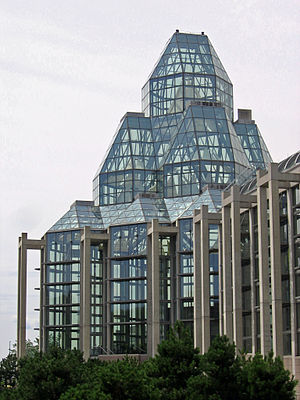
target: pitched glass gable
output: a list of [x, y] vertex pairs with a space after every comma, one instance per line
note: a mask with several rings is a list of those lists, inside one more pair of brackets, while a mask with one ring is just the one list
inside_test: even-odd
[[94, 206], [93, 202], [89, 201], [75, 201], [71, 206], [69, 211], [52, 226], [48, 231], [60, 231], [65, 230], [82, 228], [85, 226], [89, 226], [92, 228], [99, 229], [103, 228], [103, 224], [99, 208]]
[[151, 120], [147, 118], [141, 113], [127, 113], [121, 123], [114, 140], [101, 167], [100, 171], [94, 180], [94, 196], [95, 204], [100, 205], [107, 205], [127, 203], [132, 202], [134, 198], [138, 193], [145, 192], [156, 192], [160, 190], [159, 185], [159, 176], [155, 152], [156, 152], [151, 124]]
[[152, 221], [153, 218], [157, 219], [161, 222], [170, 222], [170, 221], [167, 209], [163, 199], [159, 198], [152, 198], [142, 197], [137, 199], [131, 204], [114, 220], [113, 224], [119, 224], [139, 222], [143, 222]]
[[182, 113], [177, 114], [167, 115], [151, 118], [153, 135], [155, 141], [154, 145], [157, 162], [158, 167], [161, 168], [165, 157], [169, 149], [170, 143], [178, 131], [178, 126], [183, 117]]
[[265, 169], [272, 160], [272, 159], [258, 128], [255, 123], [243, 123], [236, 122], [234, 125], [237, 134], [240, 140], [242, 146], [249, 161], [251, 166], [255, 168], [260, 168]]
[[165, 197], [173, 197], [200, 194], [203, 187], [207, 184], [227, 184], [234, 179], [235, 175], [242, 173], [244, 169], [250, 169], [250, 165], [232, 125], [231, 121], [228, 118], [224, 108], [208, 106], [191, 105], [185, 113], [177, 134], [174, 138], [170, 145], [170, 149], [164, 161], [164, 193]]
[[203, 192], [191, 205], [191, 206], [184, 211], [180, 216], [180, 217], [184, 217], [193, 216], [193, 213], [195, 209], [200, 209], [202, 204], [203, 205], [208, 205], [208, 208], [209, 212], [217, 212], [218, 210], [221, 206], [221, 190], [219, 189], [211, 189], [209, 188]]
[[171, 38], [167, 44], [148, 81], [142, 89], [142, 108], [147, 116], [156, 116], [183, 112], [191, 100], [198, 100], [214, 102], [218, 102], [225, 107], [231, 120], [233, 113], [232, 85], [230, 80], [210, 41], [206, 35], [196, 35], [176, 32]]

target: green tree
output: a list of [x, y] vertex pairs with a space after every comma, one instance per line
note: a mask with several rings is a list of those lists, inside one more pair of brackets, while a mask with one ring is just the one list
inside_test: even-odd
[[289, 371], [285, 370], [281, 358], [274, 358], [272, 353], [265, 357], [259, 354], [247, 358], [246, 355], [236, 355], [236, 350], [234, 345], [229, 342], [228, 338], [223, 336], [215, 339], [207, 352], [203, 357], [203, 369], [202, 373], [190, 378], [188, 382], [188, 399], [193, 400], [229, 400], [233, 399], [238, 400], [291, 400], [295, 399], [295, 387], [297, 383], [290, 375]]
[[169, 399], [186, 399], [186, 387], [188, 379], [201, 373], [201, 358], [199, 354], [199, 350], [194, 348], [193, 341], [189, 331], [185, 328], [182, 322], [177, 321], [174, 328], [169, 330], [168, 338], [158, 345], [158, 354], [152, 359], [147, 362], [145, 366], [148, 375], [152, 380], [154, 385], [160, 389], [162, 398]]
[[188, 391], [190, 399], [229, 400], [233, 399], [238, 400], [242, 398], [242, 389], [239, 384], [241, 368], [241, 362], [240, 358], [236, 356], [235, 346], [229, 342], [228, 338], [224, 336], [215, 338], [207, 353], [202, 356], [202, 373], [190, 378], [188, 382]]
[[145, 373], [144, 367], [135, 359], [130, 357], [126, 357], [122, 360], [102, 363], [98, 361], [91, 362], [85, 373], [85, 379], [83, 384], [78, 385], [74, 388], [71, 388], [61, 396], [61, 400], [78, 400], [76, 399], [95, 400], [101, 399], [110, 400], [145, 400], [158, 398], [158, 391], [154, 388]]
[[289, 371], [285, 369], [282, 360], [278, 357], [274, 358], [272, 353], [264, 357], [258, 353], [253, 357], [248, 358], [244, 357], [242, 359], [243, 366], [242, 371], [241, 385], [244, 387], [245, 399], [254, 400], [291, 400], [295, 399], [295, 389], [297, 382], [292, 375], [291, 378]]
[[65, 351], [56, 347], [52, 347], [47, 353], [37, 352], [30, 356], [26, 356], [19, 361], [20, 369], [17, 391], [18, 399], [30, 400], [49, 399], [57, 399], [70, 387], [82, 382], [84, 363], [82, 355], [79, 351], [71, 350]]
[[15, 353], [11, 352], [7, 357], [2, 359], [0, 363], [0, 388], [3, 389], [10, 388], [14, 388], [16, 385], [18, 375], [17, 366], [17, 358]]

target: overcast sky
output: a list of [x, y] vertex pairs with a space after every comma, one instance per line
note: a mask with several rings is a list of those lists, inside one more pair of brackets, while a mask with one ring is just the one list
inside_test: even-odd
[[[28, 232], [29, 238], [39, 238], [67, 211], [74, 200], [92, 199], [92, 179], [102, 159], [120, 120], [126, 111], [140, 111], [140, 91], [166, 42], [175, 30], [197, 33], [204, 31], [209, 37], [233, 83], [235, 108], [250, 108], [274, 160], [279, 161], [300, 149], [299, 113], [300, 65], [300, 0], [212, 0], [206, 1], [144, 0], [109, 0], [0, 0], [0, 11], [0, 220], [0, 358], [7, 354], [9, 341], [14, 342], [16, 338], [17, 264], [17, 240], [21, 232]], [[35, 338], [39, 334], [32, 329], [38, 326], [38, 313], [32, 310], [39, 305], [39, 298], [33, 288], [39, 285], [39, 273], [33, 270], [39, 263], [38, 255], [31, 251], [28, 264], [28, 338]]]

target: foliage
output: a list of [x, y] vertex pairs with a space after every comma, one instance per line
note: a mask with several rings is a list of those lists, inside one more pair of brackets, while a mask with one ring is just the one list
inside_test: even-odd
[[11, 352], [7, 357], [2, 359], [0, 363], [0, 387], [1, 389], [8, 388], [12, 388], [16, 386], [17, 378], [18, 378], [17, 365], [17, 358], [15, 353]]
[[48, 400], [157, 400], [227, 400], [231, 399], [240, 400], [295, 400], [295, 387], [297, 383], [284, 368], [282, 360], [270, 354], [264, 357], [257, 353], [253, 358], [245, 355], [236, 355], [235, 346], [225, 337], [216, 338], [206, 354], [200, 355], [198, 349], [193, 348], [193, 340], [181, 322], [177, 322], [166, 340], [158, 346], [158, 354], [144, 363], [139, 363], [136, 359], [129, 357], [113, 362], [103, 362], [97, 359], [84, 362], [82, 355], [79, 351], [65, 351], [54, 346], [46, 353], [40, 353], [34, 346], [27, 356], [18, 361], [13, 352], [0, 362], [0, 373], [1, 381], [0, 400], [35, 400], [39, 399]]
[[214, 340], [207, 353], [202, 356], [203, 373], [190, 378], [188, 382], [188, 391], [190, 399], [229, 400], [233, 399], [238, 400], [242, 397], [242, 389], [239, 383], [240, 379], [241, 365], [241, 361], [239, 357], [236, 357], [234, 345], [230, 343], [227, 337], [223, 336], [224, 337], [218, 337]]
[[127, 400], [127, 399], [136, 400], [158, 399], [157, 390], [151, 385], [151, 381], [146, 375], [143, 366], [136, 359], [128, 357], [123, 358], [125, 359], [112, 362], [100, 363], [94, 362], [92, 374], [90, 376], [87, 384], [83, 385], [77, 386], [76, 391], [71, 390], [61, 397], [62, 400], [82, 398], [87, 400], [102, 399]]
[[47, 353], [36, 353], [32, 356], [26, 356], [20, 360], [20, 372], [17, 391], [20, 400], [57, 399], [71, 386], [76, 386], [77, 383], [81, 383], [82, 374], [84, 367], [83, 358], [81, 353], [77, 351], [65, 351], [57, 347], [52, 347]]
[[148, 375], [154, 381], [156, 386], [160, 389], [162, 397], [166, 399], [186, 399], [186, 385], [189, 378], [200, 373], [201, 369], [200, 364], [201, 358], [199, 355], [199, 350], [194, 348], [193, 344], [193, 340], [188, 329], [185, 328], [182, 322], [177, 321], [175, 325], [174, 329], [170, 329], [167, 340], [158, 345], [158, 354], [147, 362], [145, 367]]
[[293, 378], [290, 377], [289, 371], [285, 370], [282, 361], [279, 357], [274, 358], [272, 353], [264, 357], [258, 353], [253, 357], [247, 358], [243, 357], [242, 383], [243, 383], [245, 395], [244, 399], [255, 400], [266, 400], [270, 399], [275, 400], [290, 400], [294, 399], [294, 390], [298, 382]]

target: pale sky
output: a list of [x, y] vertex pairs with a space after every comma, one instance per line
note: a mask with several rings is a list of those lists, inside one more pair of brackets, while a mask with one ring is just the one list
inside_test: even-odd
[[[273, 158], [276, 163], [300, 149], [300, 73], [300, 0], [212, 0], [208, 1], [174, 0], [121, 0], [117, 1], [87, 0], [0, 0], [0, 186], [0, 358], [7, 355], [9, 343], [16, 341], [17, 267], [17, 241], [21, 232], [28, 232], [29, 238], [39, 238], [66, 212], [73, 200], [92, 200], [92, 179], [103, 157], [121, 118], [126, 111], [140, 111], [140, 91], [167, 41], [176, 29], [185, 32], [199, 33], [203, 31], [208, 35], [234, 86], [234, 108], [250, 108]], [[39, 257], [32, 251], [28, 264], [28, 337], [32, 339], [39, 335], [33, 328], [38, 326], [38, 313], [32, 310], [40, 305], [38, 293], [32, 289], [39, 285], [39, 274], [33, 269], [39, 265]]]

